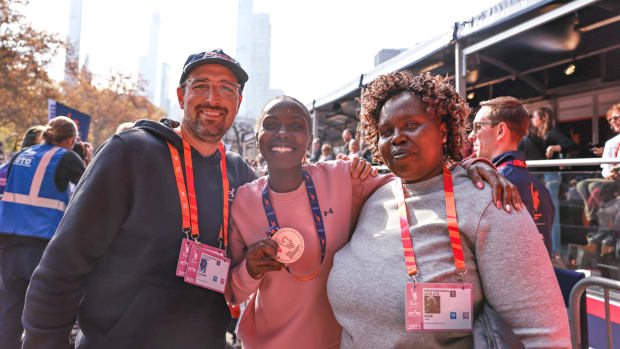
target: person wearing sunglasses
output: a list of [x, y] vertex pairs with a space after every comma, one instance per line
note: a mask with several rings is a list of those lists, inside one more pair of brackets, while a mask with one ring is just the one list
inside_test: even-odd
[[520, 194], [542, 237], [549, 254], [552, 252], [551, 231], [555, 213], [553, 202], [548, 191], [541, 182], [536, 179], [529, 171], [525, 162], [525, 155], [517, 149], [520, 140], [528, 133], [529, 117], [521, 101], [513, 97], [505, 96], [482, 102], [473, 122], [473, 127], [467, 138], [473, 143], [473, 149], [476, 156], [486, 158], [492, 161], [500, 173], [517, 186]]
[[[584, 202], [584, 213], [587, 220], [592, 221], [596, 218], [598, 209], [606, 202], [614, 198], [616, 192], [620, 189], [618, 181], [620, 171], [619, 164], [602, 164], [601, 178], [591, 178], [580, 181], [577, 185], [577, 190], [581, 196]], [[612, 131], [618, 134], [605, 142], [602, 158], [618, 158], [620, 155], [620, 103], [612, 106], [606, 114], [606, 118]]]

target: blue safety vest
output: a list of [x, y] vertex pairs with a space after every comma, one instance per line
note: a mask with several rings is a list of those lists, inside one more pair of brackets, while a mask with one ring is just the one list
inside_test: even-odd
[[60, 147], [47, 144], [40, 144], [29, 148], [19, 154], [11, 166], [7, 186], [0, 202], [0, 233], [21, 235], [47, 239], [51, 239], [59, 224], [69, 200], [69, 191], [59, 192], [54, 182], [54, 176], [56, 168], [62, 157], [68, 150]]

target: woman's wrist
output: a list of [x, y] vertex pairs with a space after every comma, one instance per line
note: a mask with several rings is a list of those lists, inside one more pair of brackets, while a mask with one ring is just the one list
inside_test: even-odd
[[259, 273], [254, 271], [253, 268], [250, 268], [247, 258], [246, 259], [246, 269], [248, 273], [249, 276], [256, 280], [260, 280], [264, 275], [264, 273]]

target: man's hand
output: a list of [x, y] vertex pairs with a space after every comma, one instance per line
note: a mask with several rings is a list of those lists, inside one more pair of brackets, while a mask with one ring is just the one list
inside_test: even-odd
[[275, 260], [279, 248], [277, 242], [269, 238], [265, 238], [260, 240], [249, 246], [249, 247], [245, 254], [246, 263], [246, 267], [251, 277], [258, 280], [258, 279], [262, 278], [265, 272], [278, 271], [284, 267], [284, 264]]
[[476, 186], [481, 190], [484, 186], [482, 179], [489, 183], [493, 192], [493, 201], [498, 208], [504, 208], [507, 212], [511, 212], [511, 207], [513, 207], [517, 210], [523, 209], [523, 204], [516, 186], [515, 186], [498, 172], [485, 162], [477, 161], [470, 165], [467, 171], [469, 177]]
[[337, 160], [338, 159], [346, 160], [351, 162], [350, 167], [350, 173], [352, 178], [355, 179], [360, 178], [358, 179], [364, 180], [368, 178], [368, 176], [376, 177], [378, 173], [378, 170], [372, 166], [369, 162], [357, 155], [348, 156], [342, 153], [337, 156]]

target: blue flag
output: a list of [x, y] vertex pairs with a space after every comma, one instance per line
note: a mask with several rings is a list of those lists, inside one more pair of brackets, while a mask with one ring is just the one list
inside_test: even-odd
[[63, 104], [52, 99], [48, 99], [48, 121], [57, 116], [65, 116], [71, 119], [75, 122], [78, 127], [79, 136], [82, 141], [87, 141], [88, 139], [89, 129], [91, 120], [91, 116], [83, 113], [75, 109], [69, 107]]

